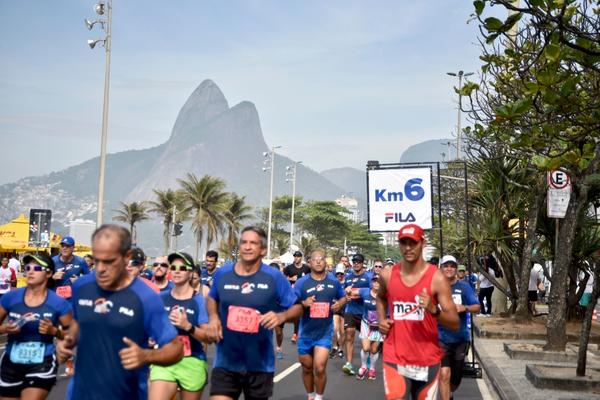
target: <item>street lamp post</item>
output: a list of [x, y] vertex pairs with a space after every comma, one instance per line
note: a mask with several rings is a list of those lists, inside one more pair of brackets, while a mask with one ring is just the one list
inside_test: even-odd
[[271, 239], [272, 209], [273, 195], [274, 171], [274, 167], [275, 149], [281, 148], [281, 146], [273, 146], [269, 152], [264, 152], [263, 155], [265, 158], [263, 170], [265, 172], [270, 170], [270, 184], [269, 207], [268, 223], [267, 252], [267, 259], [271, 259]]
[[474, 74], [473, 72], [463, 73], [465, 72], [461, 70], [457, 72], [459, 73], [447, 72], [447, 75], [451, 76], [458, 77], [459, 81], [458, 90], [458, 109], [457, 132], [457, 160], [461, 159], [460, 158], [461, 140], [461, 100], [462, 96], [461, 95], [460, 90], [462, 86], [462, 78], [465, 77], [465, 78]]
[[100, 2], [94, 6], [95, 12], [99, 15], [107, 14], [106, 20], [97, 20], [93, 21], [85, 20], [86, 27], [91, 30], [95, 24], [100, 23], [102, 28], [105, 29], [106, 35], [104, 39], [92, 39], [88, 40], [88, 44], [92, 50], [98, 42], [102, 42], [104, 46], [106, 55], [105, 70], [104, 95], [103, 104], [102, 129], [101, 137], [100, 160], [97, 217], [97, 226], [101, 225], [103, 221], [103, 211], [105, 180], [106, 158], [107, 129], [108, 125], [109, 96], [110, 76], [111, 33], [112, 17], [112, 0], [108, 0], [106, 3]]
[[298, 164], [302, 164], [302, 161], [297, 161], [291, 166], [286, 166], [286, 182], [292, 182], [292, 206], [291, 213], [290, 236], [290, 251], [291, 253], [293, 243], [294, 235], [294, 224], [295, 204], [296, 186], [297, 168]]

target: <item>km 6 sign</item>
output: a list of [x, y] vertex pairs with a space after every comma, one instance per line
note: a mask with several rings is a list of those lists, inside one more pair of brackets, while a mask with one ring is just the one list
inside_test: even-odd
[[369, 230], [382, 232], [387, 231], [397, 231], [406, 223], [417, 223], [424, 229], [431, 229], [432, 223], [431, 168], [420, 168], [376, 169], [367, 171], [368, 185], [368, 212]]

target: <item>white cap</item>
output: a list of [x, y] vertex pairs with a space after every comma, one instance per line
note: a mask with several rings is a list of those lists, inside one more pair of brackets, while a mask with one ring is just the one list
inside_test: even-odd
[[442, 265], [446, 263], [451, 262], [457, 265], [458, 265], [458, 263], [455, 257], [451, 255], [444, 255], [440, 262], [440, 265]]
[[346, 268], [345, 268], [344, 264], [340, 263], [336, 265], [335, 274], [341, 273], [345, 273], [346, 272]]

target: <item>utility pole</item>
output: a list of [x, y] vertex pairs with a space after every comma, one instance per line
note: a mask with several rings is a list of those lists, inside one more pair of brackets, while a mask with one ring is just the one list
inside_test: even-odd
[[459, 81], [458, 88], [458, 106], [457, 129], [457, 154], [456, 159], [459, 160], [461, 156], [460, 157], [461, 143], [461, 125], [462, 103], [462, 96], [460, 92], [462, 85], [462, 78], [467, 77], [474, 74], [473, 72], [464, 73], [461, 69], [458, 73], [448, 72], [447, 75], [452, 76], [458, 77]]
[[298, 164], [302, 164], [302, 161], [298, 161], [294, 163], [293, 167], [291, 166], [286, 167], [286, 182], [292, 182], [292, 207], [291, 212], [290, 235], [290, 243], [289, 247], [291, 253], [294, 239], [294, 226], [295, 206], [296, 188], [297, 168]]
[[273, 193], [274, 173], [274, 169], [275, 149], [281, 148], [281, 146], [273, 146], [270, 152], [264, 152], [263, 155], [266, 159], [264, 162], [265, 167], [262, 168], [264, 172], [270, 169], [270, 184], [269, 207], [268, 223], [267, 254], [267, 259], [271, 260], [271, 237], [272, 213]]

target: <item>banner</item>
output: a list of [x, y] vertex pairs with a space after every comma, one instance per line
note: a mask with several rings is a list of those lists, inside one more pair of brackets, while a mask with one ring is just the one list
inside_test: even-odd
[[29, 235], [28, 246], [33, 247], [48, 248], [50, 244], [51, 213], [51, 210], [45, 209], [30, 209], [29, 224]]
[[374, 232], [397, 231], [404, 225], [408, 223], [416, 223], [424, 229], [432, 229], [432, 202], [431, 171], [430, 167], [422, 167], [418, 168], [378, 169], [367, 170], [368, 213], [369, 230]]

